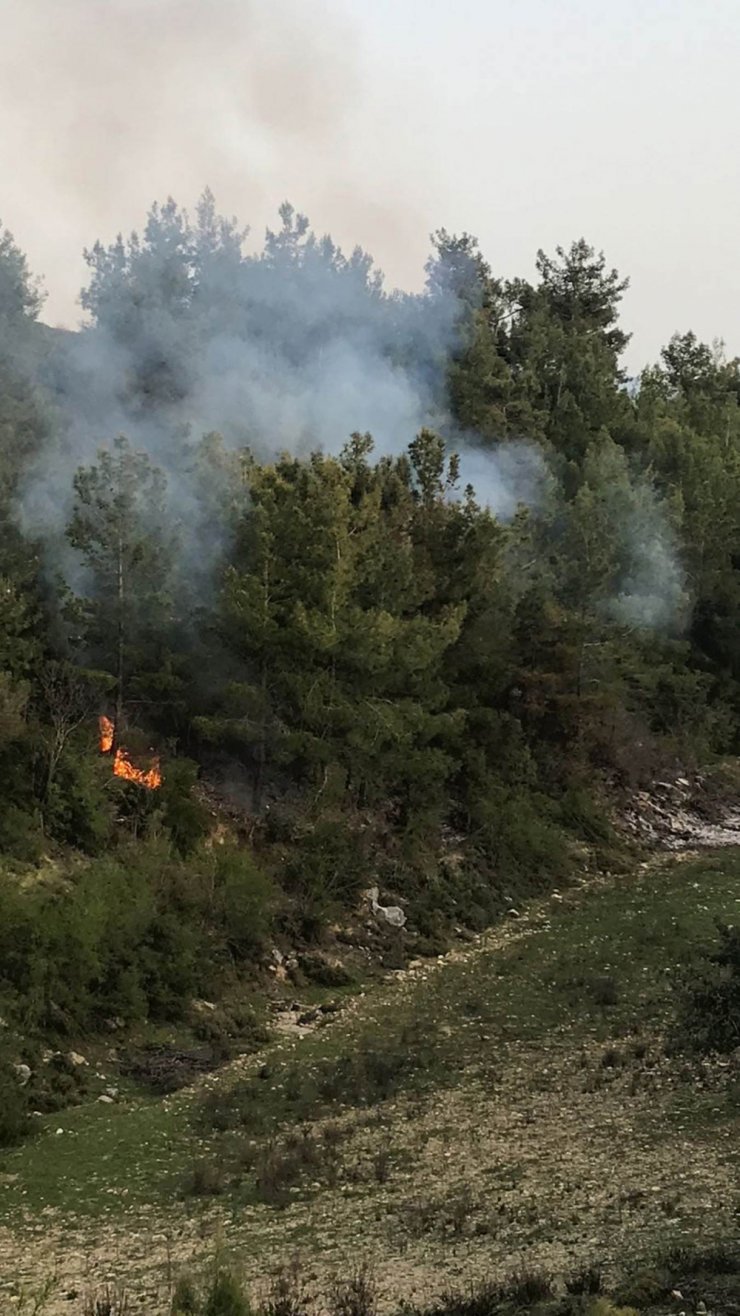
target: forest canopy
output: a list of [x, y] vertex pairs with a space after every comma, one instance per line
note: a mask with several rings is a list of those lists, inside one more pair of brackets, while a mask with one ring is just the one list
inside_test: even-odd
[[[0, 845], [9, 862], [35, 863], [56, 847], [95, 857], [153, 837], [181, 862], [196, 854], [207, 829], [201, 792], [229, 782], [229, 797], [280, 853], [279, 885], [306, 913], [352, 899], [369, 871], [384, 873], [393, 889], [423, 887], [455, 835], [482, 905], [511, 873], [557, 871], [568, 836], [599, 833], [603, 793], [634, 788], [666, 765], [697, 763], [737, 749], [740, 698], [740, 363], [688, 333], [677, 334], [637, 379], [625, 376], [620, 302], [627, 280], [583, 239], [537, 256], [535, 280], [499, 278], [470, 235], [435, 234], [421, 294], [389, 293], [366, 252], [344, 253], [287, 203], [257, 252], [206, 191], [192, 218], [171, 200], [152, 209], [141, 233], [88, 249], [81, 330], [52, 330], [41, 322], [43, 295], [11, 235], [0, 236]], [[136, 779], [156, 762], [162, 788], [148, 790]], [[99, 748], [99, 718], [113, 727], [105, 754]], [[275, 877], [275, 848], [263, 862]]]

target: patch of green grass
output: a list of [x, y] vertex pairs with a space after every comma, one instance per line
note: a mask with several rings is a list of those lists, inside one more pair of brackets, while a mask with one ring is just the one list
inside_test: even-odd
[[30, 1141], [0, 1156], [0, 1216], [17, 1222], [23, 1213], [34, 1214], [46, 1208], [76, 1215], [120, 1215], [127, 1207], [170, 1200], [188, 1162], [189, 1139], [180, 1137], [181, 1113], [173, 1106], [148, 1098], [125, 1106], [89, 1105], [70, 1109], [45, 1121], [42, 1130]]
[[[591, 1040], [626, 1049], [641, 1034], [660, 1034], [673, 1014], [677, 971], [698, 948], [710, 940], [717, 917], [731, 923], [740, 912], [740, 854], [726, 852], [692, 862], [679, 862], [554, 901], [530, 932], [498, 949], [474, 951], [467, 958], [423, 971], [418, 978], [376, 986], [353, 1011], [301, 1041], [281, 1039], [265, 1050], [265, 1076], [239, 1081], [239, 1124], [254, 1137], [273, 1137], [280, 1127], [350, 1107], [361, 1107], [417, 1090], [427, 1091], [485, 1078], [515, 1044], [577, 1052]], [[16, 1219], [51, 1206], [72, 1215], [116, 1214], [130, 1207], [173, 1200], [194, 1160], [218, 1150], [218, 1136], [203, 1125], [201, 1100], [186, 1093], [167, 1101], [141, 1100], [118, 1106], [86, 1105], [53, 1117], [32, 1141], [3, 1155], [0, 1167], [0, 1217]], [[675, 1121], [724, 1121], [716, 1094], [696, 1092], [690, 1085], [673, 1098]], [[220, 1105], [228, 1111], [234, 1080], [225, 1075], [214, 1080]]]

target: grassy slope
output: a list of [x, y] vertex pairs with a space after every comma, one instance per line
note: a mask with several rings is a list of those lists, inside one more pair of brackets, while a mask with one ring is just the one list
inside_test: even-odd
[[[33, 1282], [58, 1265], [61, 1293], [89, 1274], [125, 1276], [151, 1294], [167, 1268], [212, 1248], [214, 1238], [238, 1252], [255, 1278], [299, 1248], [307, 1251], [319, 1280], [366, 1255], [373, 1259], [389, 1299], [429, 1296], [450, 1283], [531, 1263], [562, 1271], [593, 1258], [613, 1263], [660, 1240], [720, 1236], [730, 1230], [738, 1177], [738, 1114], [715, 1072], [703, 1075], [663, 1056], [661, 1038], [671, 1014], [677, 968], [711, 933], [716, 916], [734, 922], [740, 909], [740, 855], [726, 852], [696, 861], [673, 863], [564, 894], [438, 965], [427, 963], [356, 1000], [332, 1026], [301, 1041], [281, 1040], [259, 1058], [239, 1062], [205, 1083], [221, 1097], [236, 1083], [249, 1126], [219, 1134], [199, 1129], [192, 1117], [203, 1092], [112, 1107], [86, 1106], [55, 1117], [34, 1141], [3, 1156], [0, 1189], [0, 1277], [9, 1284], [20, 1274]], [[252, 1163], [269, 1137], [281, 1140], [297, 1120], [312, 1122], [321, 1148], [320, 1121], [329, 1114], [338, 1127], [330, 1154], [319, 1151], [284, 1185], [285, 1209], [259, 1202]], [[370, 1111], [351, 1103], [340, 1111], [318, 1096], [316, 1080], [341, 1071], [342, 1059], [374, 1046], [407, 1058], [396, 1075], [393, 1095]], [[182, 1179], [195, 1158], [225, 1168], [225, 1191], [216, 1199], [181, 1198]], [[263, 1060], [269, 1062], [268, 1078], [253, 1077]]]

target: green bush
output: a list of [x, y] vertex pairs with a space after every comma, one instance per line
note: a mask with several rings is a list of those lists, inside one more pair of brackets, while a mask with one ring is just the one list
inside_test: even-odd
[[286, 890], [292, 901], [287, 917], [290, 932], [309, 941], [319, 940], [332, 916], [341, 908], [355, 902], [367, 874], [366, 840], [363, 834], [351, 826], [346, 818], [320, 819], [314, 826], [297, 834], [286, 856], [283, 879]]
[[216, 859], [214, 884], [216, 914], [222, 935], [232, 954], [238, 959], [251, 959], [257, 954], [269, 936], [279, 901], [279, 894], [273, 879], [259, 867], [250, 852], [233, 848], [228, 848], [219, 852]]
[[148, 1017], [170, 1018], [181, 1015], [187, 1001], [205, 982], [210, 959], [207, 932], [193, 907], [185, 872], [159, 847], [140, 844], [120, 857], [95, 860], [72, 874], [66, 887], [40, 883], [23, 890], [10, 882], [0, 883], [0, 988], [16, 999], [24, 1027], [55, 1031], [90, 1031], [112, 1014], [130, 1020]]
[[229, 1270], [219, 1269], [211, 1281], [203, 1309], [203, 1316], [251, 1316], [251, 1308], [240, 1280]]
[[44, 841], [39, 822], [38, 815], [28, 812], [12, 803], [0, 804], [0, 853], [27, 863], [37, 863], [42, 856]]
[[177, 853], [184, 858], [194, 853], [199, 844], [208, 833], [210, 825], [208, 812], [192, 792], [197, 779], [198, 767], [188, 758], [168, 761], [159, 793], [158, 804], [162, 810], [162, 820]]
[[172, 1298], [171, 1309], [172, 1316], [196, 1316], [201, 1309], [196, 1288], [190, 1276], [182, 1276], [177, 1281]]
[[559, 812], [565, 827], [574, 832], [577, 836], [594, 845], [606, 845], [615, 841], [615, 833], [607, 816], [591, 792], [583, 788], [572, 787], [565, 792], [559, 803]]
[[82, 745], [76, 743], [61, 757], [52, 785], [43, 801], [44, 823], [47, 834], [57, 842], [74, 847], [92, 855], [99, 854], [110, 840], [112, 835], [114, 808], [108, 784], [110, 776], [109, 766], [96, 755], [86, 740]]
[[705, 1054], [712, 1052], [729, 1053], [740, 1045], [740, 928], [718, 924], [718, 943], [712, 950], [687, 972], [684, 978], [674, 1036], [674, 1040], [678, 1048]]
[[505, 891], [525, 894], [538, 891], [566, 877], [571, 865], [564, 830], [553, 802], [542, 795], [494, 785], [487, 799], [479, 802], [476, 810], [473, 833], [476, 841], [482, 869], [488, 871], [493, 883], [505, 882]]
[[6, 1057], [0, 1056], [0, 1146], [7, 1146], [19, 1141], [28, 1130], [30, 1123], [27, 1094], [20, 1085], [17, 1074]]

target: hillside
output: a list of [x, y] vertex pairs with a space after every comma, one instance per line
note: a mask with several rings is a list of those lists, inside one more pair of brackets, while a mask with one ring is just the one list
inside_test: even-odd
[[[502, 1279], [480, 1316], [540, 1293], [560, 1316], [591, 1316], [592, 1290], [560, 1310], [548, 1284], [525, 1280], [544, 1267], [558, 1283], [598, 1263], [614, 1297], [628, 1268], [660, 1249], [702, 1248], [698, 1274], [721, 1257], [728, 1302], [737, 1204], [738, 890], [740, 690], [740, 361], [682, 331], [633, 379], [625, 375], [624, 278], [584, 237], [536, 256], [530, 278], [498, 276], [470, 233], [435, 232], [420, 291], [389, 292], [367, 252], [342, 250], [286, 201], [260, 246], [204, 191], [192, 216], [171, 199], [151, 207], [141, 231], [88, 247], [80, 332], [55, 332], [41, 324], [42, 292], [13, 236], [0, 230], [0, 1261], [4, 1297], [15, 1310], [163, 1316], [180, 1270], [232, 1258], [258, 1297], [275, 1268], [301, 1256], [304, 1281], [329, 1308], [334, 1275], [372, 1264], [383, 1312], [439, 1299], [450, 1286]], [[305, 1302], [284, 1294], [267, 1303], [266, 1316], [304, 1316]], [[359, 1290], [339, 1301], [335, 1316], [373, 1316]], [[221, 1307], [179, 1294], [181, 1313], [225, 1316]], [[225, 1287], [231, 1316], [244, 1310], [235, 1277]], [[100, 1285], [121, 1282], [131, 1298], [107, 1299]]]
[[404, 1301], [423, 1306], [453, 1288], [523, 1270], [542, 1270], [563, 1277], [592, 1264], [603, 1268], [611, 1284], [667, 1246], [717, 1247], [736, 1237], [740, 1154], [737, 1056], [701, 1060], [668, 1047], [681, 976], [713, 939], [715, 921], [737, 919], [740, 870], [738, 851], [704, 856], [654, 860], [629, 874], [583, 878], [441, 958], [417, 962], [352, 998], [305, 1037], [293, 1031], [173, 1096], [89, 1104], [45, 1120], [43, 1132], [2, 1158], [0, 1271], [7, 1296], [55, 1277], [48, 1313], [75, 1310], [68, 1298], [115, 1278], [153, 1315], [165, 1311], [172, 1278], [205, 1263], [215, 1249], [236, 1260], [259, 1295], [274, 1270], [299, 1258], [308, 1288], [326, 1293], [333, 1277], [370, 1262], [385, 1312]]

